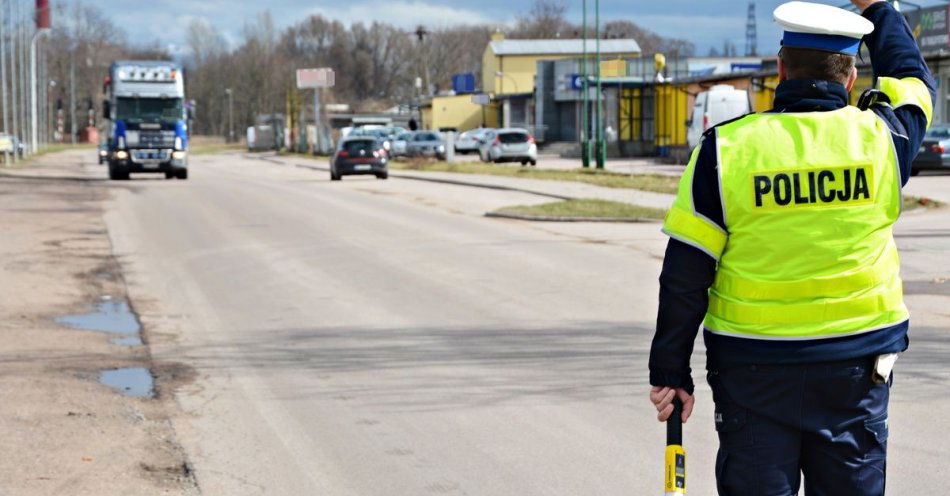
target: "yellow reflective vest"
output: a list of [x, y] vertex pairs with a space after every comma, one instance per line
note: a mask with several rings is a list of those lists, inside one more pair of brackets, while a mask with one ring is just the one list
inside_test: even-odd
[[[662, 228], [669, 236], [701, 249], [719, 261], [715, 282], [709, 292], [709, 304], [704, 326], [710, 332], [755, 339], [786, 340], [831, 338], [862, 333], [897, 325], [910, 317], [903, 301], [898, 253], [891, 230], [900, 213], [902, 204], [900, 172], [889, 127], [875, 113], [851, 106], [826, 112], [754, 114], [716, 128], [719, 181], [726, 231], [694, 210], [692, 203], [692, 179], [698, 154], [697, 148], [681, 180], [679, 192]], [[926, 88], [920, 80], [880, 78], [879, 87], [890, 96], [893, 107], [905, 104], [921, 106], [930, 122], [931, 104]]]

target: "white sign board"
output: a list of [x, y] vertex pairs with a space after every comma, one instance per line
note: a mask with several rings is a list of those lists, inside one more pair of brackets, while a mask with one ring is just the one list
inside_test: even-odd
[[490, 102], [490, 94], [475, 94], [471, 96], [472, 103], [480, 105], [488, 105]]
[[333, 87], [335, 82], [335, 72], [330, 68], [316, 68], [312, 69], [298, 69], [296, 73], [297, 85], [297, 89], [307, 89]]

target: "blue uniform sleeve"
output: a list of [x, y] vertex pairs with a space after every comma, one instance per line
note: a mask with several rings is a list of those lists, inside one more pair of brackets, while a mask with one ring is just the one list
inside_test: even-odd
[[[708, 291], [714, 281], [718, 261], [705, 251], [676, 239], [671, 239], [668, 244], [660, 277], [660, 291], [656, 331], [652, 342], [649, 363], [651, 385], [685, 388], [692, 395], [694, 386], [691, 375], [690, 359], [696, 337], [708, 307]], [[726, 230], [718, 180], [715, 132], [709, 132], [704, 138], [697, 155], [691, 188], [693, 206], [698, 214]]]
[[902, 184], [906, 184], [910, 176], [912, 163], [918, 152], [929, 124], [936, 95], [936, 85], [932, 74], [925, 62], [905, 20], [888, 2], [878, 2], [867, 8], [862, 15], [874, 24], [875, 30], [865, 37], [864, 41], [869, 51], [874, 76], [878, 81], [878, 86], [891, 100], [890, 104], [873, 106], [872, 110], [886, 122], [892, 133], [900, 167]]

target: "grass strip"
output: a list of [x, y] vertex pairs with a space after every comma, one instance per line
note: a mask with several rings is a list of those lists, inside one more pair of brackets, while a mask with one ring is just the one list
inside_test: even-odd
[[661, 193], [674, 194], [678, 189], [679, 177], [657, 174], [628, 174], [592, 169], [556, 170], [470, 162], [450, 163], [442, 161], [431, 162], [427, 161], [415, 161], [407, 162], [395, 161], [390, 163], [391, 169], [477, 174], [535, 179], [579, 182], [603, 187], [633, 189]]
[[944, 203], [924, 197], [905, 195], [903, 198], [903, 211], [907, 212], [913, 210], [920, 208], [927, 209], [932, 209], [944, 207]]
[[524, 205], [504, 207], [493, 212], [495, 213], [532, 218], [539, 220], [580, 220], [584, 219], [599, 220], [609, 219], [624, 220], [659, 220], [664, 218], [666, 211], [661, 209], [640, 206], [627, 203], [596, 199], [573, 199], [533, 205]]

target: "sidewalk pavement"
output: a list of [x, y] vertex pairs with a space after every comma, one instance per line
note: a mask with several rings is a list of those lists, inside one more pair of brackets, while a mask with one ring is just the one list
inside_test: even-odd
[[[391, 169], [388, 175], [392, 178], [419, 180], [500, 190], [507, 190], [546, 196], [555, 199], [575, 199], [588, 198], [614, 201], [667, 210], [674, 200], [674, 195], [622, 188], [610, 188], [572, 181], [561, 181], [460, 173], [413, 171]], [[302, 157], [282, 157], [268, 156], [265, 160], [286, 165], [292, 165], [319, 170], [328, 170], [328, 165], [323, 161], [307, 159]]]

